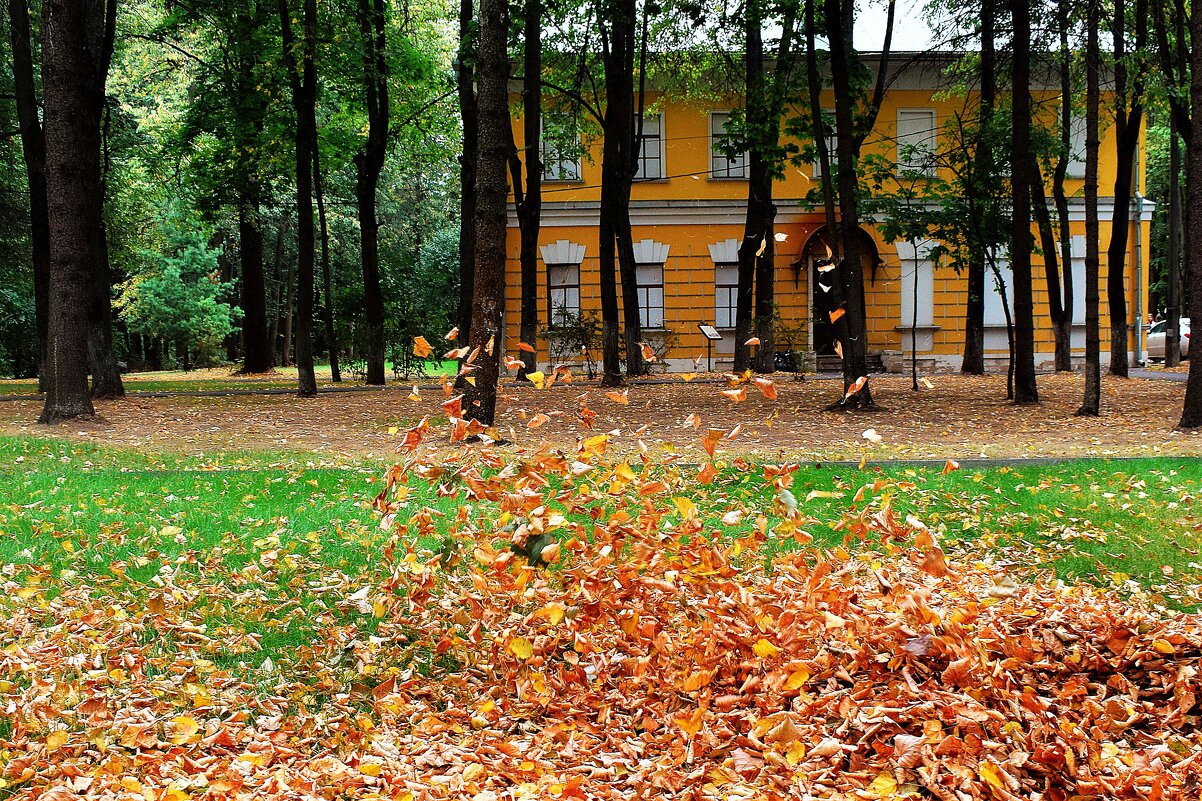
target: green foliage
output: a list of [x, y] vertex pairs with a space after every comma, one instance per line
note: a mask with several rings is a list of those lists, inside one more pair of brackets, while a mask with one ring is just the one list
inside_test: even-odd
[[601, 323], [595, 313], [587, 311], [578, 314], [562, 308], [554, 310], [555, 325], [543, 329], [541, 336], [547, 340], [550, 359], [553, 364], [573, 364], [579, 361], [583, 366], [589, 379], [596, 378], [596, 355], [600, 353], [601, 341]]
[[197, 230], [183, 230], [171, 226], [167, 232], [167, 250], [162, 253], [146, 253], [146, 260], [150, 267], [124, 285], [118, 303], [121, 316], [131, 331], [155, 338], [184, 343], [201, 364], [212, 362], [225, 338], [234, 330], [241, 312], [219, 299], [233, 288], [229, 285], [221, 283], [217, 276], [217, 252], [208, 248], [203, 235]]

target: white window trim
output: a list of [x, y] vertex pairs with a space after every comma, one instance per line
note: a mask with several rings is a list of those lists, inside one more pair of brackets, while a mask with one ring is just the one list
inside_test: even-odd
[[[837, 141], [837, 137], [833, 131], [830, 136], [826, 137], [828, 156], [828, 160], [832, 167], [832, 175], [837, 169], [836, 147]], [[816, 150], [815, 154], [816, 160], [811, 164], [812, 170], [811, 174], [814, 179], [822, 178], [821, 163]], [[827, 114], [834, 114], [834, 108], [823, 108], [821, 113], [825, 116]], [[813, 147], [817, 148], [816, 142]]]

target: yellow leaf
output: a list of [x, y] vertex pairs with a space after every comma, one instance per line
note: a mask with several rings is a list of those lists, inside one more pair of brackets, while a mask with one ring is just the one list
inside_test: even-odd
[[528, 639], [521, 637], [515, 637], [508, 642], [507, 650], [519, 659], [526, 660], [530, 659], [533, 654], [533, 645]]
[[892, 796], [896, 790], [898, 786], [896, 779], [891, 775], [887, 773], [880, 773], [874, 780], [867, 789], [868, 792], [882, 798]]
[[398, 433], [399, 429], [397, 426], [390, 426], [388, 430], [388, 435], [394, 435]]
[[379, 763], [373, 763], [364, 763], [359, 765], [360, 772], [367, 776], [376, 777], [380, 775], [382, 767]]
[[1158, 638], [1153, 640], [1152, 647], [1158, 652], [1165, 655], [1171, 655], [1175, 653], [1175, 647], [1167, 640]]
[[170, 739], [172, 743], [179, 744], [185, 743], [199, 731], [200, 723], [190, 716], [181, 716], [173, 719], [172, 723], [174, 732]]
[[69, 732], [62, 730], [56, 730], [48, 735], [46, 739], [47, 751], [53, 753], [66, 744], [69, 738]]
[[416, 357], [425, 359], [433, 352], [433, 348], [423, 336], [416, 336], [414, 340], [413, 352]]
[[986, 782], [1000, 789], [1005, 789], [1005, 785], [1001, 777], [999, 769], [989, 762], [981, 762], [978, 766], [978, 772], [981, 778]]
[[683, 497], [673, 497], [672, 502], [683, 517], [688, 518], [696, 516], [696, 509], [695, 505], [690, 499]]
[[806, 752], [806, 748], [800, 740], [794, 740], [788, 747], [785, 753], [785, 757], [788, 763], [792, 766], [797, 765], [804, 757]]
[[777, 655], [781, 649], [764, 638], [759, 638], [753, 646], [754, 653], [761, 658], [765, 658]]
[[534, 385], [536, 389], [543, 389], [545, 385], [545, 374], [541, 371], [534, 371], [526, 374], [527, 379]]
[[789, 690], [798, 690], [810, 679], [810, 672], [804, 668], [800, 668], [789, 675], [785, 683], [785, 688]]

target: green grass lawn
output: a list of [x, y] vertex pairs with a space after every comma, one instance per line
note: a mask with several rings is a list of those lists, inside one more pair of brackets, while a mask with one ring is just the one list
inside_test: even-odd
[[[253, 613], [223, 600], [198, 610], [213, 629], [249, 631], [259, 636], [257, 652], [228, 657], [249, 664], [287, 658], [287, 652], [310, 637], [317, 610], [331, 611], [323, 599], [323, 575], [364, 583], [380, 579], [381, 554], [389, 538], [369, 504], [380, 487], [381, 465], [320, 467], [303, 454], [246, 452], [203, 457], [128, 451], [45, 438], [0, 436], [0, 563], [47, 588], [67, 582], [100, 581], [140, 597], [154, 593], [164, 570], [214, 571], [240, 586], [250, 586], [275, 609]], [[1002, 562], [1049, 568], [1065, 578], [1150, 590], [1174, 608], [1194, 608], [1202, 598], [1198, 592], [1202, 521], [1196, 501], [1202, 493], [1202, 461], [1151, 459], [1127, 461], [1093, 461], [980, 469], [968, 467], [943, 475], [938, 467], [811, 465], [797, 471], [791, 491], [807, 517], [814, 547], [832, 547], [845, 541], [838, 524], [847, 514], [876, 513], [889, 506], [899, 521], [911, 513], [927, 523], [949, 550], [968, 558], [989, 553]], [[710, 486], [691, 483], [695, 468], [671, 467], [686, 479], [671, 494], [691, 498], [716, 536], [748, 529], [762, 513], [771, 527], [781, 522], [761, 470], [727, 465]], [[414, 482], [408, 502], [410, 511], [426, 505], [451, 513], [464, 502]], [[371, 617], [344, 612], [357, 626], [371, 626]], [[780, 539], [769, 547], [798, 548], [793, 539]], [[614, 503], [637, 504], [641, 500], [632, 493]], [[730, 510], [743, 510], [738, 520], [720, 520]], [[476, 514], [494, 514], [477, 504]]]

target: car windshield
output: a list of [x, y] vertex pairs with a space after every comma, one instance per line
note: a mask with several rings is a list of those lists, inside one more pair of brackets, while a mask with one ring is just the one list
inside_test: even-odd
[[1163, 321], [1157, 323], [1149, 330], [1148, 334], [1154, 334], [1163, 332], [1167, 326], [1167, 322]]

